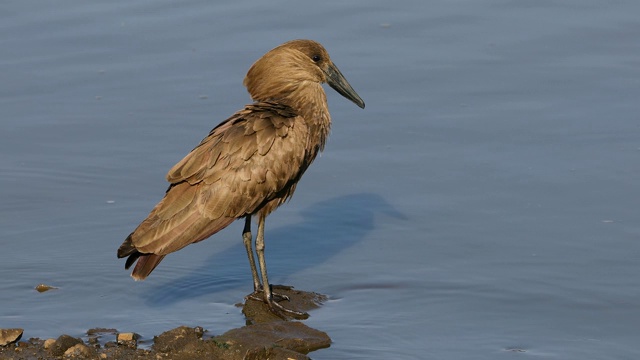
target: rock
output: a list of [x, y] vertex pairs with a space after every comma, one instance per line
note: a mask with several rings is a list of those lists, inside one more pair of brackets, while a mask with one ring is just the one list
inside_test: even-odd
[[250, 325], [229, 331], [223, 335], [203, 340], [202, 335], [203, 331], [200, 327], [192, 328], [183, 326], [166, 332], [154, 338], [154, 344], [152, 348], [158, 359], [186, 359], [203, 358], [205, 353], [207, 358], [232, 360], [251, 359], [310, 359], [305, 355], [311, 351], [330, 346], [331, 340], [327, 334], [321, 331], [313, 329], [300, 322], [294, 322], [279, 320], [274, 322]]
[[68, 335], [62, 335], [56, 339], [54, 343], [49, 346], [48, 350], [52, 356], [61, 356], [70, 348], [75, 345], [84, 343], [81, 339], [72, 337]]
[[188, 345], [195, 342], [199, 342], [202, 337], [204, 331], [201, 327], [191, 328], [186, 326], [182, 326], [166, 332], [154, 337], [154, 342], [153, 349], [158, 352], [163, 353], [167, 353], [175, 351], [181, 351], [188, 347]]
[[[288, 309], [297, 311], [304, 312], [318, 308], [327, 300], [327, 296], [318, 293], [295, 290], [292, 286], [276, 285], [272, 285], [272, 291], [276, 294], [288, 297], [289, 300], [283, 300], [278, 303]], [[242, 311], [246, 318], [249, 324], [266, 323], [276, 321], [281, 321], [282, 319], [270, 311], [269, 307], [262, 301], [247, 297], [247, 300], [244, 305]]]
[[251, 350], [246, 353], [242, 359], [243, 360], [252, 360], [275, 359], [300, 360], [307, 360], [311, 359], [311, 358], [303, 354], [290, 350], [282, 348], [276, 347], [270, 348], [263, 348]]
[[87, 346], [83, 344], [76, 344], [65, 351], [64, 354], [65, 357], [75, 357], [88, 358], [92, 358], [96, 356], [96, 352], [94, 350]]
[[137, 341], [140, 337], [140, 335], [136, 333], [119, 333], [116, 337], [116, 341], [118, 345], [127, 346], [127, 347], [136, 348], [137, 346]]
[[13, 343], [19, 341], [23, 334], [24, 329], [17, 328], [13, 328], [11, 329], [0, 329], [0, 346], [6, 346]]
[[57, 340], [51, 338], [44, 341], [43, 346], [45, 349], [49, 349], [56, 341]]
[[228, 344], [228, 349], [240, 348], [244, 348], [247, 353], [256, 352], [256, 356], [260, 354], [261, 349], [274, 348], [283, 348], [301, 354], [305, 354], [318, 349], [329, 347], [331, 343], [330, 337], [324, 332], [311, 328], [300, 322], [278, 321], [279, 322], [264, 323], [246, 326], [238, 329], [231, 330], [220, 336], [211, 340]]

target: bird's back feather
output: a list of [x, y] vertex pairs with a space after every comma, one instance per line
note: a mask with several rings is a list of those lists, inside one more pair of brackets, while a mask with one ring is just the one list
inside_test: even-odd
[[171, 184], [164, 197], [144, 220], [125, 241], [118, 251], [118, 257], [129, 256], [128, 265], [137, 260], [133, 274], [134, 278], [145, 278], [165, 256], [188, 245], [205, 239], [224, 228], [236, 219], [255, 213], [264, 208], [270, 212], [292, 195], [295, 184], [308, 166], [307, 159], [308, 130], [304, 120], [287, 106], [269, 103], [258, 103], [248, 106], [214, 128], [202, 142], [168, 172], [167, 178]]

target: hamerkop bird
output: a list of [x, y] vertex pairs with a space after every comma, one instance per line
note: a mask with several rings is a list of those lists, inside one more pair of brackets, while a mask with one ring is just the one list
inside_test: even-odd
[[[274, 48], [254, 63], [243, 81], [254, 102], [218, 125], [185, 157], [168, 172], [167, 179], [171, 183], [164, 197], [137, 228], [130, 234], [119, 248], [117, 254], [119, 258], [127, 257], [125, 269], [137, 261], [131, 275], [136, 280], [144, 280], [166, 256], [190, 244], [202, 241], [226, 227], [236, 219], [244, 218], [245, 222], [242, 238], [248, 255], [254, 284], [254, 297], [261, 296], [275, 314], [305, 315], [285, 308], [274, 300], [268, 280], [264, 251], [265, 247], [264, 235], [265, 217], [291, 197], [301, 176], [323, 148], [330, 130], [331, 121], [325, 93], [321, 85], [326, 82], [339, 93], [363, 109], [365, 104], [333, 63], [322, 45], [312, 40], [293, 40]], [[260, 280], [256, 266], [252, 245], [251, 218], [255, 215], [259, 221], [255, 245], [261, 276]]]

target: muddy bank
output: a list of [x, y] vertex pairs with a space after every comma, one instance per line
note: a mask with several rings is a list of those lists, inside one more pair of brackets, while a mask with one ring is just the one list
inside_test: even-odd
[[[330, 346], [331, 340], [326, 333], [309, 327], [297, 320], [289, 319], [285, 320], [273, 314], [263, 302], [249, 299], [242, 306], [248, 324], [221, 334], [210, 334], [207, 330], [200, 327], [193, 328], [184, 326], [167, 331], [153, 338], [153, 345], [148, 349], [138, 348], [138, 334], [126, 332], [126, 329], [98, 328], [87, 330], [87, 341], [64, 334], [55, 339], [46, 340], [35, 338], [20, 340], [26, 336], [20, 329], [10, 329], [0, 330], [0, 341], [4, 340], [7, 344], [0, 347], [0, 360], [9, 359], [142, 359], [174, 359], [178, 360], [199, 359], [308, 359], [307, 353]], [[306, 312], [318, 307], [327, 298], [323, 295], [296, 290], [286, 287], [273, 287], [275, 291], [290, 298], [279, 303], [295, 311]]]

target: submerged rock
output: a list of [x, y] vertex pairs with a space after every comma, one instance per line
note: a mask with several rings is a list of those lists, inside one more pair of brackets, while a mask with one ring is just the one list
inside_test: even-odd
[[24, 330], [19, 328], [13, 328], [11, 329], [0, 329], [0, 346], [6, 346], [13, 343], [17, 342], [22, 337]]
[[86, 331], [87, 337], [87, 342], [91, 345], [95, 347], [100, 347], [102, 343], [102, 345], [106, 345], [106, 341], [115, 341], [118, 333], [117, 329], [111, 328], [93, 328]]
[[89, 336], [99, 336], [105, 334], [114, 334], [114, 335], [118, 333], [117, 329], [111, 328], [93, 328], [88, 330], [87, 330], [86, 334]]

